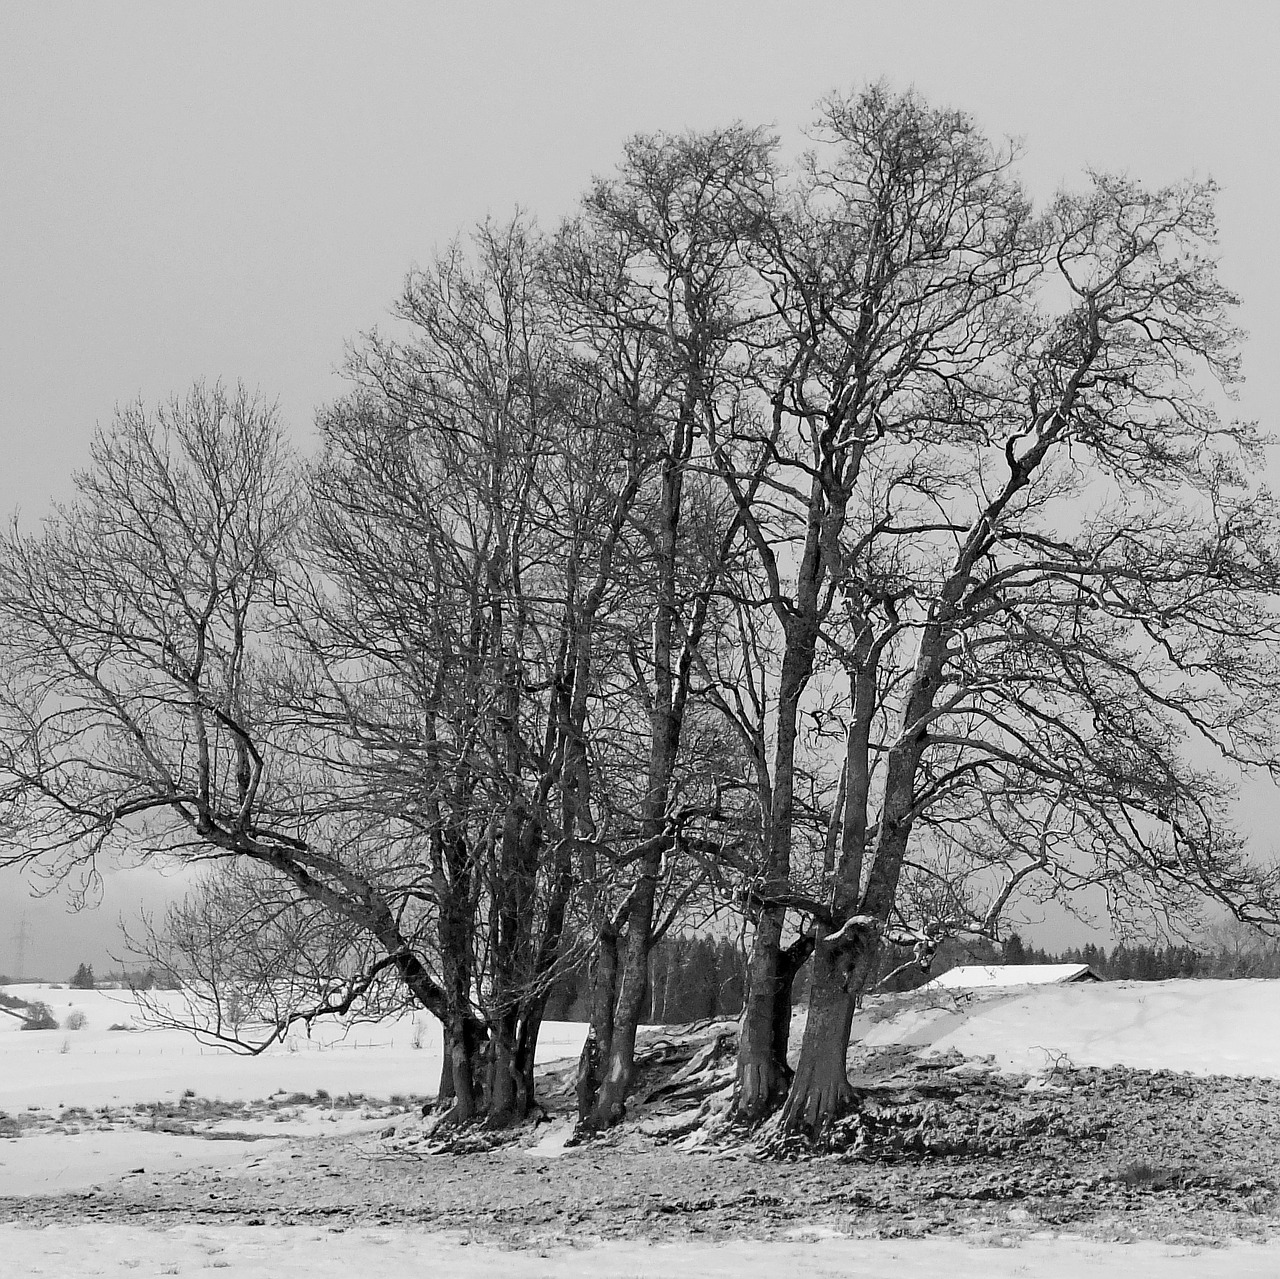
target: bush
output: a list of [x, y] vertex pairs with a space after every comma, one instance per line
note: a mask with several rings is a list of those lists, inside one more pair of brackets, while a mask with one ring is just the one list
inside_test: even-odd
[[58, 1023], [47, 1003], [36, 1001], [28, 1004], [29, 1010], [22, 1030], [45, 1030], [58, 1028]]
[[75, 1010], [67, 1016], [63, 1024], [63, 1028], [69, 1031], [77, 1031], [83, 1029], [87, 1023], [86, 1015], [81, 1010]]

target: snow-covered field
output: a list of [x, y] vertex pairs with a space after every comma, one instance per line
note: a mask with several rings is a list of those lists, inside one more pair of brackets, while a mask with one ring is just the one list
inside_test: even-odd
[[[47, 1004], [61, 1025], [58, 1030], [26, 1031], [15, 1017], [0, 1016], [0, 1112], [44, 1111], [58, 1117], [65, 1108], [127, 1107], [157, 1102], [176, 1104], [187, 1094], [228, 1102], [248, 1102], [285, 1094], [326, 1092], [334, 1098], [356, 1094], [375, 1099], [434, 1095], [442, 1067], [440, 1025], [425, 1014], [370, 1024], [317, 1024], [310, 1036], [302, 1029], [255, 1057], [204, 1044], [180, 1030], [142, 1029], [145, 1015], [128, 991], [82, 991], [48, 985], [24, 984], [4, 987], [2, 993]], [[160, 1173], [198, 1166], [235, 1168], [278, 1146], [277, 1139], [310, 1134], [331, 1135], [379, 1126], [380, 1120], [357, 1108], [329, 1111], [314, 1106], [298, 1113], [257, 1114], [231, 1126], [250, 1131], [254, 1140], [195, 1141], [166, 1133], [131, 1130], [100, 1131], [82, 1123], [80, 1132], [47, 1132], [0, 1140], [0, 1196], [74, 1192], [141, 1167]], [[539, 1061], [578, 1056], [586, 1031], [582, 1024], [548, 1022], [539, 1042]], [[83, 1028], [69, 1031], [63, 1025], [78, 1012], [85, 1018]]]
[[[29, 984], [4, 987], [3, 993], [48, 1004], [61, 1025], [76, 1011], [85, 1015], [85, 1026], [79, 1030], [24, 1031], [15, 1018], [0, 1015], [0, 1110], [11, 1112], [33, 1107], [128, 1105], [180, 1098], [187, 1089], [202, 1097], [248, 1101], [280, 1093], [328, 1091], [333, 1097], [356, 1092], [371, 1097], [434, 1095], [443, 1061], [439, 1024], [426, 1013], [373, 1024], [317, 1023], [310, 1037], [302, 1028], [291, 1033], [287, 1041], [251, 1058], [199, 1043], [189, 1034], [175, 1030], [110, 1030], [112, 1025], [139, 1026], [143, 1015], [128, 991], [83, 991]], [[553, 1022], [545, 1024], [539, 1042], [539, 1061], [579, 1055], [586, 1026]]]
[[[1238, 1244], [1210, 1250], [1037, 1235], [1014, 1240], [797, 1238], [766, 1243], [648, 1245], [630, 1241], [515, 1252], [406, 1227], [358, 1227], [342, 1233], [299, 1226], [182, 1226], [171, 1229], [87, 1222], [73, 1227], [0, 1224], [0, 1275], [183, 1274], [227, 1267], [237, 1276], [344, 1277], [376, 1267], [379, 1277], [487, 1275], [498, 1264], [509, 1278], [570, 1275], [770, 1277], [790, 1274], [917, 1277], [1102, 1276], [1232, 1279], [1280, 1275], [1280, 1245]], [[250, 1101], [284, 1091], [385, 1097], [433, 1092], [440, 1068], [439, 1030], [427, 1018], [320, 1030], [250, 1059], [200, 1045], [179, 1031], [108, 1030], [139, 1019], [126, 994], [15, 986], [9, 992], [48, 1003], [61, 1022], [78, 1010], [87, 1020], [83, 1030], [20, 1031], [10, 1018], [0, 1018], [0, 1111], [177, 1102], [188, 1089], [203, 1097]], [[859, 1017], [854, 1038], [993, 1057], [1007, 1069], [1036, 1071], [1059, 1061], [1280, 1077], [1280, 981], [1131, 983], [1067, 986], [969, 996], [953, 992], [871, 1004]], [[162, 1133], [80, 1131], [0, 1140], [0, 1195], [40, 1195], [114, 1181], [144, 1166], [152, 1173], [207, 1163], [245, 1166], [271, 1152], [294, 1128], [284, 1123], [264, 1141], [198, 1141]], [[576, 1056], [584, 1027], [552, 1023], [545, 1028], [540, 1058]], [[354, 1110], [331, 1120], [350, 1129], [379, 1123]]]

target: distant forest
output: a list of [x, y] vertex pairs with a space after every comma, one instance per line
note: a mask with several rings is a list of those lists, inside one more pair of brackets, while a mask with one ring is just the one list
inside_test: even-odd
[[[910, 964], [910, 951], [886, 946], [877, 993], [910, 991], [960, 964], [1038, 964], [1085, 963], [1105, 980], [1131, 980], [1280, 978], [1280, 941], [1235, 925], [1212, 932], [1199, 946], [1119, 943], [1110, 949], [1092, 944], [1055, 953], [1025, 942], [1014, 932], [999, 946], [983, 939], [945, 941], [927, 973]], [[642, 1021], [648, 1024], [678, 1024], [709, 1018], [737, 1016], [741, 1012], [745, 986], [745, 956], [737, 939], [677, 935], [663, 940], [650, 952], [649, 989]], [[584, 965], [571, 971], [555, 985], [546, 1013], [548, 1020], [590, 1020], [590, 986]], [[809, 978], [807, 963], [792, 988], [795, 1003], [804, 1004], [808, 1000]]]
[[[897, 947], [885, 947], [877, 993], [906, 992], [961, 964], [1032, 964], [1085, 963], [1106, 980], [1131, 980], [1280, 978], [1280, 941], [1235, 924], [1214, 929], [1199, 946], [1119, 943], [1110, 949], [1092, 944], [1055, 953], [1039, 948], [1013, 933], [999, 947], [987, 940], [953, 939], [943, 943], [927, 973], [910, 963], [911, 952]], [[738, 938], [680, 935], [665, 937], [650, 953], [649, 984], [642, 1021], [647, 1024], [679, 1024], [705, 1019], [737, 1016], [742, 1010], [745, 987], [745, 955]], [[578, 964], [554, 985], [545, 1014], [548, 1020], [590, 1020], [590, 984], [585, 963]], [[107, 975], [141, 989], [170, 984], [151, 972]], [[796, 1004], [806, 1004], [810, 987], [807, 963], [792, 988]], [[0, 974], [0, 987], [13, 980]]]
[[1280, 940], [1262, 937], [1232, 937], [1229, 933], [1211, 946], [1171, 945], [1160, 946], [1118, 943], [1111, 951], [1091, 944], [1081, 948], [1072, 948], [1055, 955], [1023, 944], [1017, 934], [1010, 935], [1001, 952], [992, 949], [995, 959], [963, 962], [1044, 963], [1087, 963], [1100, 976], [1109, 980], [1163, 980], [1177, 978], [1227, 979], [1280, 977]]

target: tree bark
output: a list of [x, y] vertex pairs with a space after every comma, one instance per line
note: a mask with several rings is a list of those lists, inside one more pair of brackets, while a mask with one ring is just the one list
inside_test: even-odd
[[857, 935], [851, 944], [825, 945], [820, 939], [815, 947], [809, 1008], [798, 1065], [780, 1118], [785, 1129], [819, 1135], [825, 1126], [844, 1112], [853, 1097], [845, 1069], [850, 1033], [858, 995], [871, 970], [876, 949], [874, 937]]
[[610, 1041], [602, 1063], [603, 1074], [591, 1119], [593, 1127], [606, 1127], [618, 1122], [625, 1116], [625, 1105], [634, 1072], [634, 1051], [639, 1022], [648, 989], [648, 960], [651, 938], [657, 866], [653, 866], [653, 875], [645, 874], [640, 883], [629, 916], [625, 935], [618, 993]]
[[[786, 1089], [785, 1041], [780, 1055], [778, 1049], [779, 1007], [784, 995], [780, 978], [780, 944], [784, 912], [779, 908], [761, 909], [757, 920], [748, 972], [748, 988], [741, 1022], [737, 1071], [739, 1115], [749, 1123], [757, 1122], [774, 1107]], [[785, 993], [789, 1005], [789, 988]]]
[[439, 1100], [452, 1099], [454, 1104], [448, 1114], [449, 1122], [460, 1124], [468, 1122], [479, 1115], [483, 1099], [478, 1094], [477, 1081], [483, 1078], [483, 1062], [487, 1046], [486, 1029], [479, 1020], [468, 1014], [458, 1013], [444, 1031], [446, 1057], [442, 1069], [442, 1081]]
[[442, 1030], [442, 1060], [440, 1077], [436, 1097], [437, 1105], [454, 1101], [456, 1096], [453, 1071], [453, 1055], [452, 1051], [453, 1037], [450, 1029], [446, 1024]]
[[618, 936], [611, 920], [605, 920], [599, 928], [591, 971], [591, 1021], [587, 1037], [580, 1055], [576, 1088], [579, 1124], [589, 1128], [592, 1122], [613, 1036], [614, 1008], [617, 990]]
[[[789, 1032], [791, 983], [795, 970], [786, 975], [780, 953], [786, 909], [766, 902], [758, 907], [749, 971], [749, 980], [739, 1038], [737, 1113], [749, 1123], [757, 1122], [773, 1109], [786, 1090], [788, 1077], [786, 1055]], [[814, 619], [788, 626], [780, 684], [773, 793], [762, 896], [785, 892], [789, 884], [795, 771], [800, 698], [813, 668], [817, 630]], [[816, 532], [811, 531], [812, 550], [805, 558], [816, 557]], [[785, 1002], [786, 1016], [779, 1016]]]

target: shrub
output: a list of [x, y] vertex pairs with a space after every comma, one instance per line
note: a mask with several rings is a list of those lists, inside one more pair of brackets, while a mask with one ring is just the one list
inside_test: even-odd
[[87, 1023], [86, 1015], [81, 1010], [75, 1010], [67, 1016], [63, 1024], [63, 1028], [69, 1031], [77, 1031], [83, 1029]]
[[42, 1030], [58, 1028], [58, 1023], [47, 1003], [36, 1001], [29, 1004], [29, 1010], [22, 1030]]

